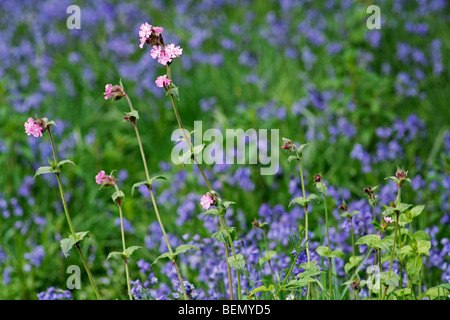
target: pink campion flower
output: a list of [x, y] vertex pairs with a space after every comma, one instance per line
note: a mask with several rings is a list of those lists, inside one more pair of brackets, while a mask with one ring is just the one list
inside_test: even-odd
[[159, 35], [160, 34], [163, 32], [163, 28], [161, 27], [156, 27], [156, 25], [153, 29], [153, 31], [154, 33]]
[[111, 98], [112, 96], [112, 88], [113, 88], [112, 84], [108, 84], [105, 86], [105, 90], [104, 94], [105, 96], [104, 98], [105, 100]]
[[152, 32], [152, 25], [151, 25], [146, 22], [142, 24], [141, 24], [140, 28], [139, 35], [141, 38], [146, 38], [150, 37], [150, 36]]
[[24, 124], [25, 129], [25, 133], [28, 135], [32, 135], [37, 138], [40, 137], [42, 137], [42, 132], [43, 128], [40, 125], [36, 124], [34, 120], [30, 117]]
[[200, 203], [204, 209], [209, 209], [210, 207], [214, 202], [212, 198], [207, 194], [206, 194], [201, 197]]
[[158, 58], [158, 63], [163, 64], [161, 65], [166, 65], [172, 61], [172, 58], [168, 55], [164, 52], [166, 51], [161, 51], [161, 52]]
[[151, 55], [153, 59], [159, 58], [162, 52], [162, 47], [160, 46], [154, 45], [151, 50]]
[[105, 95], [104, 99], [106, 100], [111, 98], [113, 100], [118, 100], [124, 96], [126, 95], [123, 89], [118, 85], [107, 84], [105, 87], [105, 90], [104, 95]]
[[162, 87], [167, 86], [171, 83], [171, 80], [169, 79], [167, 79], [167, 75], [162, 75], [164, 76], [159, 76], [155, 82], [158, 87]]
[[140, 37], [140, 43], [139, 47], [142, 49], [144, 45], [147, 40], [152, 34], [152, 26], [146, 22], [147, 23], [143, 23], [140, 27], [139, 35]]
[[97, 184], [102, 184], [104, 179], [106, 178], [105, 170], [104, 172], [103, 170], [101, 171], [95, 176], [95, 180]]
[[179, 47], [181, 46], [174, 46], [176, 45], [172, 43], [172, 44], [167, 45], [164, 49], [165, 53], [172, 59], [180, 56], [181, 54], [182, 56], [182, 50], [184, 50]]
[[388, 217], [384, 217], [384, 220], [388, 223], [393, 223], [394, 221], [392, 218]]
[[95, 179], [97, 184], [99, 184], [103, 186], [113, 186], [116, 184], [115, 179], [113, 175], [107, 175], [106, 176], [105, 171], [102, 170], [96, 175]]

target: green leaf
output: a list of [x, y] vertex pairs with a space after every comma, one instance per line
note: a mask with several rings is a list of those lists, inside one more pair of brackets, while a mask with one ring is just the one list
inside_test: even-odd
[[287, 161], [288, 161], [289, 164], [294, 160], [300, 161], [300, 158], [296, 156], [292, 156], [294, 155], [290, 156], [289, 156]]
[[411, 208], [412, 204], [410, 204], [400, 203], [399, 207], [399, 211], [402, 213], [409, 209], [410, 206]]
[[396, 290], [392, 293], [394, 294], [398, 297], [409, 296], [411, 295], [411, 288], [405, 288], [397, 290]]
[[399, 278], [397, 274], [393, 272], [392, 271], [389, 278], [388, 276], [388, 272], [386, 272], [381, 274], [381, 281], [390, 287], [395, 288], [399, 286]]
[[399, 250], [398, 254], [403, 257], [408, 255], [412, 253], [413, 253], [413, 251], [411, 247], [412, 246], [407, 245], [405, 246], [404, 246]]
[[378, 235], [368, 235], [361, 237], [356, 243], [356, 245], [367, 245], [372, 246], [380, 241], [380, 236]]
[[419, 240], [421, 240], [430, 241], [430, 237], [425, 231], [419, 230], [414, 233], [414, 239], [418, 241]]
[[66, 159], [67, 160], [63, 160], [59, 161], [57, 165], [59, 169], [62, 165], [63, 165], [68, 163], [73, 165], [76, 166], [76, 165], [73, 161]]
[[124, 253], [123, 252], [113, 251], [114, 252], [110, 252], [108, 255], [107, 260], [109, 260], [111, 258], [123, 257], [124, 255]]
[[264, 286], [261, 286], [256, 288], [251, 291], [249, 297], [250, 297], [256, 294], [256, 293], [265, 292], [273, 292], [274, 290], [274, 286], [272, 285], [271, 284], [268, 288]]
[[75, 233], [75, 237], [71, 234], [70, 233], [68, 237], [61, 240], [60, 243], [61, 250], [62, 250], [65, 257], [69, 257], [69, 252], [73, 246], [74, 245], [79, 242], [83, 240], [83, 238], [87, 235], [89, 231], [84, 231], [86, 232], [81, 232]]
[[142, 185], [146, 185], [149, 188], [151, 188], [154, 181], [158, 179], [164, 180], [168, 180], [167, 179], [165, 176], [159, 175], [160, 176], [156, 176], [149, 179], [149, 181], [146, 180], [138, 182], [133, 185], [131, 193], [134, 194], [134, 190], [140, 186]]
[[316, 250], [317, 254], [320, 254], [318, 255], [328, 257], [332, 254], [331, 253], [328, 247], [323, 246], [319, 246]]
[[37, 169], [33, 178], [40, 175], [50, 173], [56, 173], [57, 171], [51, 167], [49, 166], [42, 166], [44, 167], [40, 167]]
[[65, 257], [67, 257], [69, 256], [69, 252], [73, 246], [74, 245], [76, 244], [76, 240], [72, 237], [68, 237], [61, 240], [60, 243], [61, 250], [62, 250]]
[[345, 256], [343, 252], [340, 250], [335, 250], [331, 252], [331, 257], [337, 258], [345, 260]]
[[114, 202], [117, 203], [118, 199], [121, 199], [123, 202], [123, 200], [125, 197], [124, 193], [120, 190], [118, 191], [116, 191], [111, 197]]
[[168, 252], [166, 252], [162, 254], [155, 259], [151, 266], [152, 266], [158, 262], [160, 260], [164, 259], [168, 259], [172, 261], [174, 261], [174, 257]]
[[450, 294], [450, 290], [447, 288], [441, 285], [438, 286], [434, 287], [433, 287], [429, 289], [425, 292], [423, 296], [427, 297], [431, 300], [435, 300], [441, 298], [447, 299], [445, 298]]
[[233, 268], [240, 272], [241, 274], [245, 272], [246, 271], [245, 268], [246, 263], [245, 259], [243, 255], [239, 253], [239, 254], [236, 255], [236, 260], [234, 256], [232, 256], [228, 257], [228, 260], [227, 260], [231, 268]]
[[443, 283], [441, 284], [436, 286], [436, 288], [437, 288], [441, 287], [446, 289], [449, 290], [450, 290], [450, 283]]
[[344, 269], [346, 273], [349, 273], [350, 270], [359, 264], [359, 263], [362, 259], [362, 256], [357, 256], [353, 257], [353, 256], [349, 258], [349, 262], [345, 264]]
[[316, 183], [315, 182], [316, 187], [319, 191], [320, 192], [325, 195], [327, 194], [327, 188], [325, 184], [324, 185], [323, 181], [321, 181]]
[[393, 246], [393, 239], [391, 238], [385, 238], [381, 240], [374, 244], [373, 243], [373, 247], [387, 251], [391, 251]]
[[226, 209], [231, 205], [236, 203], [232, 201], [224, 201], [223, 204]]
[[416, 251], [420, 254], [424, 254], [429, 256], [429, 251], [431, 247], [431, 242], [427, 240], [418, 240], [417, 243], [418, 250]]
[[298, 197], [294, 199], [290, 202], [289, 207], [294, 203], [294, 204], [297, 203], [304, 207], [305, 205], [313, 200], [317, 200], [315, 201], [319, 202], [318, 196], [314, 194], [310, 194], [306, 199], [306, 200], [302, 197]]
[[124, 255], [127, 259], [128, 258], [132, 255], [135, 250], [142, 248], [143, 247], [137, 246], [131, 246], [129, 247], [125, 250]]
[[[230, 243], [228, 233], [226, 229], [221, 229], [221, 230], [211, 235], [214, 238], [221, 243], [226, 245], [230, 246]], [[232, 241], [234, 241], [236, 234], [236, 229], [235, 227], [231, 227], [229, 228], [228, 228]]]
[[424, 205], [418, 205], [420, 206], [416, 206], [412, 208], [409, 212], [410, 218], [414, 218], [421, 214], [425, 207]]
[[297, 149], [299, 154], [301, 155], [303, 151], [303, 149], [309, 145], [309, 143], [305, 144], [301, 144]]
[[166, 95], [172, 95], [176, 97], [178, 101], [179, 99], [180, 101], [179, 97], [179, 91], [178, 87], [176, 87], [172, 82], [169, 86], [170, 89], [168, 90], [167, 91]]
[[131, 193], [133, 197], [134, 191], [135, 189], [142, 185], [147, 185], [145, 186], [150, 187], [148, 183], [146, 182], [148, 181], [143, 181], [135, 183], [132, 187], [132, 189]]
[[211, 208], [207, 210], [203, 213], [204, 217], [206, 215], [214, 215], [221, 216], [224, 214], [221, 214], [218, 210], [214, 208]]
[[259, 265], [261, 266], [265, 263], [271, 259], [276, 255], [276, 251], [275, 251], [269, 250], [271, 251], [267, 251], [265, 256], [260, 258], [259, 261]]
[[175, 249], [174, 256], [175, 254], [175, 256], [190, 250], [201, 251], [197, 246], [188, 244], [184, 244], [179, 246]]
[[419, 273], [422, 267], [422, 258], [418, 255], [411, 255], [413, 256], [409, 256], [406, 263], [406, 267], [408, 274], [414, 277]]

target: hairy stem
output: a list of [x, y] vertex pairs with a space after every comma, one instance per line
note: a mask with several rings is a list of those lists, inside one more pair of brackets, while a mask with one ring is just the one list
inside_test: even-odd
[[[132, 121], [135, 131], [137, 139], [146, 176], [149, 191], [151, 196], [152, 204], [154, 208], [157, 219], [165, 239], [166, 244], [171, 255], [173, 255], [173, 252], [169, 242], [162, 222], [160, 217], [159, 212], [153, 192], [150, 183], [150, 176], [145, 154], [139, 132], [136, 122]], [[173, 264], [176, 270], [184, 296], [185, 300], [189, 300], [188, 299], [182, 279], [181, 273], [176, 263]], [[131, 111], [135, 110], [134, 109], [132, 103], [128, 95], [125, 96]]]
[[[59, 172], [55, 173], [58, 183], [62, 202], [65, 214], [69, 227], [71, 233], [74, 239], [76, 239], [76, 234], [72, 223], [67, 205], [64, 194]], [[79, 253], [88, 276], [95, 293], [98, 300], [101, 300], [101, 297], [92, 275], [90, 271], [89, 267], [85, 259], [81, 249], [78, 242], [75, 245]], [[49, 134], [51, 142], [55, 165], [57, 166], [58, 162], [57, 161], [56, 150], [54, 141], [50, 126], [48, 125], [47, 130]]]
[[[303, 174], [302, 165], [298, 151], [296, 151], [299, 164], [299, 169], [300, 173], [302, 190], [303, 194], [303, 198], [306, 199], [305, 189], [304, 182]], [[305, 209], [305, 235], [306, 243], [308, 243], [308, 207], [306, 203], [304, 207]], [[310, 267], [310, 261], [309, 246], [307, 246], [306, 249], [307, 253], [307, 257], [308, 267]], [[310, 295], [311, 283], [308, 283], [307, 296], [307, 300], [310, 300]]]

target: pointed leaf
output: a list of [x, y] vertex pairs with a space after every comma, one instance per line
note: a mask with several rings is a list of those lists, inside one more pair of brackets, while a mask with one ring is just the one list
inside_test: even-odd
[[197, 246], [188, 244], [178, 246], [175, 250], [174, 255], [180, 255], [178, 254], [184, 253], [190, 250], [201, 251]]
[[132, 246], [128, 247], [125, 251], [124, 255], [127, 259], [128, 258], [132, 255], [135, 250], [142, 248], [143, 247], [137, 246]]
[[44, 167], [40, 167], [37, 169], [33, 178], [40, 175], [49, 173], [53, 173], [57, 172], [56, 170], [49, 166], [42, 166]]

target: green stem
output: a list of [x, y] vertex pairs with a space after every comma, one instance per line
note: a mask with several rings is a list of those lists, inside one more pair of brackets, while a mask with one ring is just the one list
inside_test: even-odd
[[[203, 178], [209, 190], [209, 191], [213, 191], [212, 187], [209, 181], [206, 176], [204, 171], [193, 152], [193, 146], [191, 140], [187, 136], [183, 125], [181, 119], [173, 94], [169, 94], [175, 115], [179, 126], [182, 131], [185, 140], [189, 146], [193, 156], [194, 161], [202, 175]], [[235, 260], [236, 262], [237, 260], [234, 248], [228, 228], [226, 224], [225, 218], [223, 218], [223, 221], [228, 234], [228, 235]], [[236, 269], [238, 284], [238, 297], [240, 301], [241, 295], [240, 274]], [[169, 65], [167, 65], [167, 78], [171, 81], [171, 70]], [[227, 267], [228, 265], [228, 261], [227, 259]]]
[[[229, 229], [227, 225], [226, 220], [224, 216], [221, 217], [229, 238], [230, 244], [235, 261], [236, 262], [237, 262], [237, 258], [233, 243]], [[241, 290], [240, 275], [239, 271], [236, 268], [236, 272], [238, 284], [238, 299], [241, 300]]]
[[[303, 198], [306, 200], [305, 188], [301, 161], [300, 158], [300, 154], [299, 156], [298, 151], [296, 151], [299, 164], [299, 169], [300, 173], [302, 190], [303, 194]], [[306, 243], [308, 243], [308, 207], [306, 203], [304, 207], [305, 209], [305, 235]], [[309, 246], [307, 246], [306, 249], [307, 253], [307, 257], [308, 267], [310, 267], [310, 263]], [[311, 283], [308, 283], [307, 296], [307, 300], [310, 300], [310, 295]]]
[[274, 297], [277, 297], [279, 293], [280, 293], [290, 274], [291, 273], [294, 266], [296, 262], [301, 251], [300, 250], [296, 250], [296, 255], [291, 266], [282, 283], [277, 292], [276, 292]]
[[[398, 186], [398, 193], [396, 201], [396, 217], [397, 215], [395, 231], [394, 236], [394, 241], [391, 256], [389, 270], [388, 274], [388, 278], [390, 278], [391, 271], [393, 262], [397, 236], [399, 217], [399, 212], [401, 200], [401, 188], [402, 187]], [[383, 300], [386, 293], [386, 289], [383, 296]]]
[[[120, 219], [121, 235], [123, 248], [123, 252], [125, 255], [126, 249], [125, 236], [124, 232], [123, 219], [122, 204], [120, 199], [118, 199], [117, 203], [119, 210]], [[130, 283], [130, 279], [127, 259], [124, 255], [124, 259], [126, 275], [127, 286], [129, 298], [130, 300], [134, 300], [132, 298]], [[116, 189], [117, 192], [119, 192], [117, 185], [114, 185]]]
[[[331, 251], [329, 235], [328, 218], [327, 207], [326, 195], [324, 193], [323, 195], [325, 210], [325, 216], [327, 235], [327, 240], [329, 252], [331, 253]], [[329, 263], [329, 288], [330, 300], [332, 300], [332, 269], [331, 271], [332, 265], [332, 261], [331, 257], [328, 257]]]
[[[173, 255], [173, 252], [169, 242], [162, 222], [160, 217], [159, 212], [153, 192], [150, 183], [150, 176], [145, 154], [139, 132], [136, 122], [132, 121], [135, 131], [137, 139], [146, 176], [149, 191], [151, 195], [152, 202], [158, 222], [162, 231], [167, 246], [170, 254]], [[182, 279], [181, 273], [176, 262], [173, 263], [176, 270], [178, 276], [185, 300], [189, 300], [188, 299]], [[131, 111], [135, 110], [134, 109], [132, 103], [128, 95], [125, 96]]]
[[[228, 245], [224, 244], [225, 249], [226, 259], [227, 269], [229, 282], [230, 300], [233, 300], [233, 290], [231, 272], [231, 268], [228, 261], [229, 255]], [[224, 229], [224, 225], [221, 218], [219, 216], [219, 220], [221, 228]]]
[[[74, 239], [76, 239], [76, 234], [74, 229], [72, 223], [65, 199], [64, 192], [63, 190], [59, 172], [55, 173], [58, 183], [62, 202], [67, 222], [68, 222], [70, 231]], [[95, 293], [98, 300], [102, 300], [100, 294], [96, 285], [84, 256], [78, 243], [76, 243], [76, 248], [79, 253], [88, 276]], [[56, 153], [56, 149], [53, 137], [51, 132], [51, 128], [50, 124], [47, 128], [51, 142], [54, 161], [57, 168], [57, 164], [58, 165]]]

